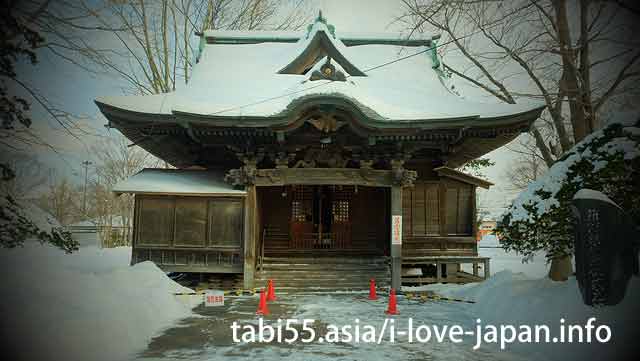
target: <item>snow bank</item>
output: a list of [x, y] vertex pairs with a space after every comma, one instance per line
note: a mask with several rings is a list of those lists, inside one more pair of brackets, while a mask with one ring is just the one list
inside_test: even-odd
[[424, 287], [444, 295], [477, 301], [467, 310], [475, 317], [481, 319], [483, 324], [506, 325], [546, 325], [550, 328], [552, 336], [558, 336], [561, 323], [560, 319], [565, 319], [565, 325], [584, 324], [591, 316], [596, 318], [596, 325], [606, 324], [612, 328], [612, 341], [608, 344], [534, 344], [512, 344], [514, 350], [528, 354], [531, 359], [561, 360], [612, 359], [614, 355], [626, 355], [638, 334], [637, 326], [640, 321], [639, 303], [640, 297], [640, 279], [636, 278], [632, 279], [625, 298], [622, 303], [614, 307], [594, 308], [583, 305], [577, 282], [574, 277], [565, 282], [554, 282], [547, 278], [537, 279], [529, 279], [523, 274], [515, 274], [509, 270], [497, 273], [485, 282], [465, 285], [435, 285]]
[[2, 292], [2, 305], [0, 309], [3, 321], [1, 334], [7, 345], [13, 345], [13, 349], [2, 351], [16, 355], [16, 359], [61, 360], [120, 360], [131, 359], [135, 353], [144, 349], [151, 337], [178, 320], [191, 314], [191, 305], [181, 302], [171, 293], [191, 291], [168, 279], [165, 274], [150, 261], [129, 267], [130, 248], [100, 249], [93, 247], [83, 247], [76, 253], [68, 255], [50, 245], [41, 245], [35, 242], [26, 242], [24, 248], [0, 249], [0, 262], [3, 266], [3, 275], [0, 285]]

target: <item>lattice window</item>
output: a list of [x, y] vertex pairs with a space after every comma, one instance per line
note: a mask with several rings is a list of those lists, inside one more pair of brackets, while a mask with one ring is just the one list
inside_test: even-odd
[[300, 222], [311, 221], [308, 219], [312, 214], [313, 192], [313, 188], [309, 186], [299, 185], [293, 185], [292, 188], [292, 197], [293, 199], [291, 205], [291, 217], [292, 221], [296, 222]]
[[304, 208], [302, 202], [297, 200], [293, 200], [292, 203], [291, 207], [292, 211], [292, 220], [295, 222], [304, 222], [306, 217], [305, 218]]
[[348, 200], [339, 200], [333, 202], [332, 206], [332, 210], [333, 218], [334, 222], [347, 222], [350, 220], [349, 213], [350, 209]]

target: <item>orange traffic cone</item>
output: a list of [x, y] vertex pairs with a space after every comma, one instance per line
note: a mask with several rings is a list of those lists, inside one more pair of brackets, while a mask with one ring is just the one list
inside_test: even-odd
[[269, 311], [267, 306], [266, 297], [264, 290], [265, 289], [261, 289], [260, 294], [260, 299], [258, 309], [256, 313], [258, 315], [269, 315]]
[[371, 279], [370, 282], [370, 287], [368, 300], [376, 300], [378, 299], [376, 293], [375, 279]]
[[397, 302], [396, 298], [395, 289], [391, 288], [389, 298], [389, 303], [388, 308], [386, 312], [386, 314], [394, 315], [398, 314], [397, 307]]
[[270, 301], [275, 301], [276, 299], [273, 283], [272, 279], [268, 280], [268, 286], [267, 297], [267, 301], [272, 302]]

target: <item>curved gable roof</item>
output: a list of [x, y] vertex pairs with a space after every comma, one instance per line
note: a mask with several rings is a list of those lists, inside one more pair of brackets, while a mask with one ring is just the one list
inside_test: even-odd
[[366, 76], [366, 74], [351, 63], [339, 48], [346, 48], [341, 42], [328, 34], [329, 30], [325, 24], [320, 22], [316, 22], [307, 36], [307, 39], [300, 40], [303, 46], [302, 49], [294, 59], [280, 70], [278, 73], [283, 74], [300, 74], [314, 64], [320, 59], [327, 56], [336, 61], [346, 72], [352, 76]]

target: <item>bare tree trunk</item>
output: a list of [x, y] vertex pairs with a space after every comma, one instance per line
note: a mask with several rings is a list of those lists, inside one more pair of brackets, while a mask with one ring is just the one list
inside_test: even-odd
[[582, 93], [582, 100], [584, 107], [584, 111], [586, 114], [586, 121], [587, 133], [591, 133], [599, 128], [598, 116], [594, 113], [591, 92], [591, 69], [590, 52], [589, 29], [589, 6], [591, 2], [590, 0], [580, 0], [580, 47], [579, 52], [580, 56], [579, 73], [581, 75]]
[[549, 278], [554, 281], [567, 281], [569, 277], [573, 274], [572, 261], [571, 256], [552, 257], [550, 269], [548, 275]]
[[553, 164], [555, 162], [550, 149], [547, 146], [542, 136], [537, 128], [533, 127], [532, 132], [532, 136], [533, 134], [537, 146], [541, 152], [546, 165], [550, 168]]
[[578, 71], [575, 60], [575, 53], [572, 47], [571, 35], [569, 27], [569, 23], [566, 6], [566, 0], [552, 0], [555, 11], [556, 19], [557, 33], [562, 62], [565, 86], [569, 104], [571, 121], [574, 133], [575, 142], [579, 142], [588, 134], [583, 101], [583, 96], [578, 78]]

